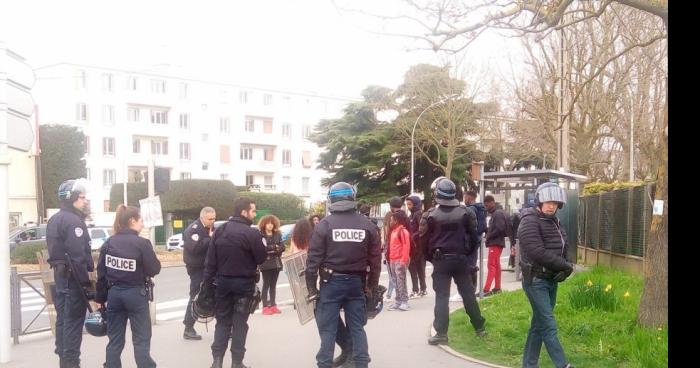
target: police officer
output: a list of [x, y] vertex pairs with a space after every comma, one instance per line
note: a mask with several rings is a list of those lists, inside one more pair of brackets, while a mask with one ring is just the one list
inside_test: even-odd
[[211, 207], [204, 207], [200, 212], [200, 217], [186, 228], [183, 234], [184, 248], [183, 257], [187, 272], [190, 278], [190, 289], [189, 293], [190, 297], [183, 322], [185, 329], [183, 334], [183, 338], [189, 340], [202, 340], [201, 334], [199, 336], [194, 328], [195, 320], [192, 315], [192, 311], [191, 307], [194, 298], [198, 292], [203, 278], [206, 254], [210, 244], [213, 231], [213, 225], [216, 219], [216, 215], [215, 210]]
[[478, 248], [478, 235], [476, 229], [476, 217], [473, 211], [460, 203], [456, 198], [456, 185], [449, 179], [441, 177], [433, 183], [436, 206], [428, 210], [421, 219], [419, 227], [419, 241], [423, 242], [423, 248], [427, 253], [425, 258], [433, 264], [433, 288], [436, 294], [433, 326], [436, 331], [436, 335], [429, 338], [428, 343], [432, 345], [447, 344], [448, 340], [447, 334], [449, 322], [449, 301], [451, 281], [453, 278], [457, 285], [458, 291], [462, 298], [465, 309], [470, 318], [471, 323], [480, 337], [485, 336], [485, 319], [481, 315], [474, 293], [475, 290], [471, 278], [468, 256]]
[[[356, 212], [355, 189], [345, 182], [338, 182], [331, 186], [328, 194], [330, 215], [323, 218], [314, 229], [308, 253], [306, 280], [310, 300], [318, 299], [316, 307], [316, 321], [321, 339], [321, 346], [316, 357], [318, 368], [332, 368], [334, 350], [340, 309], [343, 308], [352, 341], [352, 361], [356, 367], [364, 368], [368, 366], [369, 360], [367, 337], [363, 327], [367, 323], [366, 306], [366, 293], [378, 285], [381, 260], [380, 240], [377, 235], [376, 227], [368, 218]], [[317, 287], [319, 272], [321, 277], [320, 292]]]
[[47, 243], [49, 254], [48, 264], [54, 269], [55, 291], [52, 287], [54, 304], [57, 312], [55, 342], [55, 353], [59, 356], [60, 368], [74, 368], [80, 366], [80, 350], [82, 338], [82, 330], [87, 308], [84, 294], [84, 288], [90, 285], [88, 273], [94, 271], [94, 263], [91, 256], [90, 239], [85, 222], [86, 195], [87, 181], [82, 179], [64, 181], [59, 187], [58, 192], [61, 210], [49, 219], [47, 226]]
[[149, 279], [161, 271], [161, 263], [157, 258], [150, 240], [143, 238], [138, 235], [144, 226], [138, 207], [120, 205], [117, 210], [113, 227], [114, 233], [102, 246], [97, 269], [98, 273], [97, 302], [107, 306], [107, 332], [109, 339], [106, 349], [106, 357], [105, 368], [121, 368], [121, 354], [125, 344], [125, 334], [127, 319], [131, 326], [135, 360], [138, 368], [155, 368], [156, 364], [150, 356], [151, 324], [149, 308], [149, 300], [152, 295], [152, 284]]
[[234, 203], [234, 216], [215, 230], [206, 258], [203, 288], [213, 288], [215, 283], [216, 313], [215, 339], [211, 346], [213, 358], [212, 368], [221, 368], [230, 336], [231, 338], [232, 368], [247, 368], [242, 362], [245, 354], [245, 343], [248, 330], [247, 320], [255, 303], [253, 297], [256, 290], [257, 267], [266, 260], [267, 254], [261, 232], [251, 227], [256, 214], [256, 203], [249, 198], [240, 196]]

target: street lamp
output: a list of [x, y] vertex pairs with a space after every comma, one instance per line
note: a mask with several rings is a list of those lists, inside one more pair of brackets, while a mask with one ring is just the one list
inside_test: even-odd
[[411, 189], [410, 194], [412, 195], [414, 192], [414, 136], [416, 127], [419, 120], [423, 114], [431, 108], [440, 103], [442, 103], [451, 98], [458, 96], [458, 94], [454, 94], [434, 102], [427, 106], [418, 116], [413, 126], [411, 137]]

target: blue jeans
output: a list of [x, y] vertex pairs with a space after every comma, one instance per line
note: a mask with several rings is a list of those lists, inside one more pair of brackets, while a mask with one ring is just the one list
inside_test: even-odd
[[563, 348], [560, 343], [557, 334], [557, 325], [553, 314], [553, 310], [556, 304], [557, 284], [555, 281], [533, 277], [531, 285], [524, 278], [522, 283], [524, 291], [528, 298], [533, 311], [533, 315], [524, 350], [523, 357], [523, 368], [537, 368], [542, 343], [544, 343], [550, 357], [556, 367], [564, 367], [567, 363]]
[[366, 312], [366, 302], [360, 276], [352, 275], [342, 275], [334, 274], [328, 282], [321, 282], [320, 297], [317, 303], [316, 310], [316, 320], [321, 340], [321, 346], [316, 356], [318, 368], [331, 368], [333, 359], [338, 324], [340, 317], [340, 307], [344, 309], [345, 319], [352, 343], [352, 360], [357, 368], [366, 368], [370, 361], [367, 338], [364, 327], [367, 321]]
[[108, 291], [107, 309], [108, 333], [109, 341], [106, 348], [106, 359], [105, 368], [122, 368], [121, 356], [125, 343], [125, 335], [127, 319], [131, 327], [135, 361], [138, 368], [155, 368], [156, 364], [150, 355], [150, 343], [152, 334], [148, 298], [144, 287], [128, 287], [114, 285]]
[[72, 365], [79, 365], [80, 361], [80, 349], [82, 340], [83, 326], [87, 310], [82, 287], [69, 276], [68, 279], [56, 272], [54, 273], [55, 285], [52, 289], [57, 316], [55, 325], [56, 329], [55, 344], [55, 353], [64, 361]]

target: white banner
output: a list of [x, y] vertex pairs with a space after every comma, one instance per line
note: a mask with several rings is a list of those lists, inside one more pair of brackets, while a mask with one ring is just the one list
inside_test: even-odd
[[140, 203], [141, 215], [142, 216], [145, 228], [149, 228], [157, 226], [162, 226], [163, 222], [161, 206], [159, 196], [154, 196], [156, 197], [142, 199], [138, 202]]

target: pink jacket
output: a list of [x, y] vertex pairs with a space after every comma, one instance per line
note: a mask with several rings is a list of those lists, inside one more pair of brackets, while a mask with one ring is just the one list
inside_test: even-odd
[[389, 246], [390, 248], [389, 254], [390, 261], [401, 261], [402, 264], [407, 265], [410, 259], [410, 250], [411, 246], [410, 241], [410, 232], [402, 225], [401, 225], [391, 230]]

